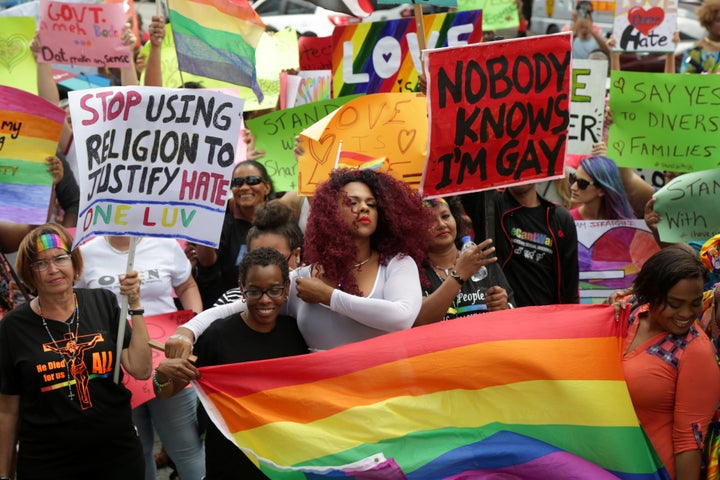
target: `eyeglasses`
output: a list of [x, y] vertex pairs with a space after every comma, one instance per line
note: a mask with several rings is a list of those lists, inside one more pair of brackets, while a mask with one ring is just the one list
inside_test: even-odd
[[245, 299], [249, 301], [257, 301], [261, 299], [263, 295], [267, 294], [270, 299], [279, 299], [284, 295], [285, 291], [285, 286], [273, 286], [268, 289], [264, 290], [256, 289], [248, 289], [241, 292]]
[[581, 190], [586, 190], [589, 186], [594, 185], [595, 185], [595, 182], [592, 182], [585, 179], [577, 178], [575, 173], [570, 173], [569, 176], [569, 183], [571, 186], [576, 183], [577, 183], [578, 188]]
[[242, 187], [246, 182], [248, 186], [254, 186], [258, 185], [263, 182], [263, 177], [254, 175], [253, 176], [241, 177], [236, 177], [232, 179], [231, 184], [231, 188], [238, 188]]
[[49, 259], [45, 259], [36, 261], [31, 264], [31, 268], [36, 271], [46, 271], [49, 267], [50, 263], [53, 263], [57, 267], [63, 267], [68, 266], [71, 262], [71, 254], [62, 254]]

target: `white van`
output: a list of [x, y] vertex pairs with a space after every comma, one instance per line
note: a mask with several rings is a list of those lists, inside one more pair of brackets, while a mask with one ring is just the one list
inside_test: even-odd
[[[577, 4], [577, 0], [534, 0], [533, 5], [531, 23], [531, 31], [536, 34], [556, 33], [562, 31], [564, 26], [571, 26], [573, 12]], [[605, 35], [611, 34], [614, 20], [615, 1], [590, 0], [593, 6], [593, 12], [592, 19], [594, 24], [599, 26]]]

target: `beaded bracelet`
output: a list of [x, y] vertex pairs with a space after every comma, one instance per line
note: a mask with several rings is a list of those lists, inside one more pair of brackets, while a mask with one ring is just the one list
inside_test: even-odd
[[160, 383], [157, 377], [157, 371], [156, 369], [153, 373], [153, 383], [155, 387], [160, 390], [166, 387], [172, 383], [172, 379], [170, 378], [164, 383]]

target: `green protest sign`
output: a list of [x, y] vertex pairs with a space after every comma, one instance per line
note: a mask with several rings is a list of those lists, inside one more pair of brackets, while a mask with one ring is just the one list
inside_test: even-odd
[[720, 166], [720, 144], [718, 144], [720, 92], [716, 75], [683, 75], [613, 71], [611, 78], [610, 106], [613, 120], [609, 133], [608, 154], [620, 166], [683, 172], [706, 170]]
[[259, 160], [266, 168], [273, 181], [275, 191], [297, 191], [298, 172], [296, 159], [294, 153], [295, 137], [301, 132], [341, 106], [360, 95], [351, 95], [318, 102], [314, 102], [289, 109], [275, 111], [247, 121], [247, 127], [256, 136], [255, 145], [257, 149], [265, 151], [265, 156]]
[[704, 241], [720, 232], [720, 211], [717, 207], [720, 197], [720, 168], [714, 170], [695, 172], [678, 176], [672, 180], [654, 195], [656, 202], [654, 206], [655, 211], [661, 216], [661, 221], [657, 224], [660, 238], [663, 242], [688, 242], [694, 240]]
[[498, 30], [517, 28], [519, 24], [518, 6], [515, 0], [457, 0], [458, 11], [475, 10], [482, 10], [482, 27], [483, 31]]
[[429, 5], [444, 7], [456, 7], [458, 4], [457, 0], [404, 0], [406, 1], [398, 0], [378, 0], [378, 4], [400, 4], [404, 3], [408, 4]]

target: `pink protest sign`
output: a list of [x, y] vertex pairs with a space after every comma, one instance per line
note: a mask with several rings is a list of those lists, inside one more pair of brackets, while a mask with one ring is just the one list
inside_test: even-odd
[[78, 65], [101, 67], [130, 67], [131, 52], [130, 47], [123, 44], [122, 40], [125, 22], [125, 17], [122, 4], [99, 4], [67, 3], [41, 0], [39, 36], [42, 47], [37, 60], [41, 63], [48, 63]]
[[[164, 314], [144, 317], [150, 338], [164, 344], [168, 337], [173, 334], [178, 326], [188, 321], [194, 315], [192, 311], [188, 310], [165, 313]], [[131, 405], [133, 409], [139, 406], [155, 397], [151, 379], [140, 381], [128, 375], [124, 375], [123, 384], [132, 392]], [[165, 357], [162, 351], [152, 349], [152, 360], [154, 370]]]

